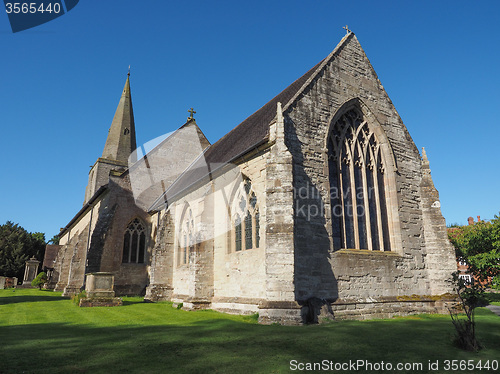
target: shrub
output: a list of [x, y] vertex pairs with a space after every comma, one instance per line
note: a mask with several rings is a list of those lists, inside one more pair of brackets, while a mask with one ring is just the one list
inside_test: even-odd
[[81, 299], [86, 298], [86, 294], [85, 290], [82, 290], [81, 292], [77, 294], [72, 296], [71, 299], [78, 307]]
[[[469, 351], [479, 351], [482, 347], [476, 338], [475, 331], [475, 325], [474, 314], [476, 308], [485, 303], [483, 286], [479, 283], [475, 283], [469, 284], [459, 277], [459, 272], [452, 273], [452, 281], [458, 297], [458, 302], [453, 309], [449, 309], [451, 319], [456, 331], [455, 342], [459, 348]], [[465, 313], [465, 318], [461, 317], [461, 312]]]
[[35, 277], [31, 283], [32, 286], [37, 287], [41, 290], [42, 286], [47, 282], [47, 276], [45, 272], [41, 272]]
[[492, 280], [491, 288], [492, 287], [494, 289], [499, 289], [500, 291], [500, 275], [495, 276]]

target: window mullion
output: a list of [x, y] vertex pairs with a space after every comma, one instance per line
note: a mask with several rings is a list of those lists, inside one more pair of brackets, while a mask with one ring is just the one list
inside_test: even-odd
[[340, 153], [337, 163], [339, 168], [339, 174], [338, 179], [340, 183], [339, 182], [340, 198], [340, 203], [342, 211], [342, 219], [341, 217], [342, 223], [342, 237], [343, 247], [347, 249], [346, 228], [346, 221], [345, 210], [344, 203], [345, 205], [344, 194], [343, 182], [342, 173], [342, 163], [341, 159], [342, 153]]
[[367, 239], [368, 250], [373, 250], [372, 238], [371, 233], [371, 225], [369, 203], [368, 188], [367, 184], [366, 169], [366, 164], [364, 159], [361, 169], [362, 173], [362, 179], [364, 199], [365, 223]]
[[352, 152], [347, 156], [351, 157], [349, 162], [351, 166], [349, 169], [350, 184], [351, 190], [351, 197], [353, 221], [355, 250], [360, 248], [359, 232], [357, 216], [357, 207], [356, 186], [354, 172], [355, 165], [354, 160], [352, 156]]
[[377, 149], [374, 153], [375, 157], [374, 162], [373, 174], [374, 184], [375, 196], [376, 206], [377, 222], [379, 245], [380, 250], [383, 251], [384, 249], [384, 240], [382, 223], [381, 210], [381, 206], [379, 189], [378, 174], [377, 170], [378, 160], [380, 154]]

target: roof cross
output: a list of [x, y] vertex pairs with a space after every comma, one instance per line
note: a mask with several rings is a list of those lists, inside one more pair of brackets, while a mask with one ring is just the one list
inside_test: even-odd
[[196, 110], [195, 112], [191, 106], [190, 110], [187, 111], [190, 113], [190, 117], [187, 118], [189, 119], [194, 119], [193, 114], [196, 114]]
[[351, 32], [351, 31], [348, 27], [348, 25], [344, 26], [343, 29], [345, 29], [347, 34]]

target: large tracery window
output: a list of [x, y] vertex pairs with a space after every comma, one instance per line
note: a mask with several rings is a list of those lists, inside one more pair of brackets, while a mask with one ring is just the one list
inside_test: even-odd
[[183, 216], [181, 220], [182, 225], [181, 227], [179, 249], [179, 265], [188, 264], [189, 262], [190, 255], [194, 253], [195, 247], [195, 241], [194, 222], [192, 212], [188, 206], [184, 211]]
[[236, 195], [235, 204], [233, 208], [234, 240], [234, 251], [238, 252], [244, 250], [255, 248], [259, 248], [260, 244], [260, 218], [256, 196], [252, 188], [250, 180], [245, 179], [243, 183], [243, 191], [241, 191]]
[[146, 232], [145, 225], [136, 217], [127, 227], [125, 231], [124, 237], [123, 252], [122, 263], [144, 263], [145, 256], [146, 240]]
[[328, 140], [328, 151], [333, 240], [334, 249], [362, 249], [390, 251], [390, 246], [386, 200], [384, 158], [380, 144], [367, 122], [363, 118], [361, 112], [355, 109], [351, 109], [341, 116], [334, 124]]

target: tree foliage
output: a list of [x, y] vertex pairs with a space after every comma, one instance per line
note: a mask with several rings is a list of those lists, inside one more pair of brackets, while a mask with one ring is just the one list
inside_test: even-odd
[[44, 256], [45, 248], [45, 235], [42, 233], [30, 233], [17, 224], [7, 221], [4, 225], [0, 225], [0, 275], [4, 276], [15, 277], [22, 279], [24, 272], [25, 262], [32, 257], [42, 260]]
[[32, 280], [31, 285], [35, 287], [39, 287], [40, 291], [42, 287], [47, 281], [47, 276], [45, 272], [41, 272]]
[[455, 249], [457, 258], [462, 258], [469, 266], [469, 271], [478, 278], [482, 280], [486, 280], [490, 277], [494, 277], [500, 273], [500, 218], [497, 216], [490, 222], [478, 222], [472, 225], [462, 226], [448, 231], [449, 238]]
[[470, 351], [477, 351], [482, 348], [481, 343], [477, 340], [475, 332], [475, 309], [480, 306], [485, 302], [484, 295], [484, 289], [480, 283], [475, 283], [469, 284], [459, 277], [459, 272], [452, 273], [452, 283], [458, 298], [457, 306], [449, 310], [452, 322], [456, 330], [455, 342], [459, 348]]

